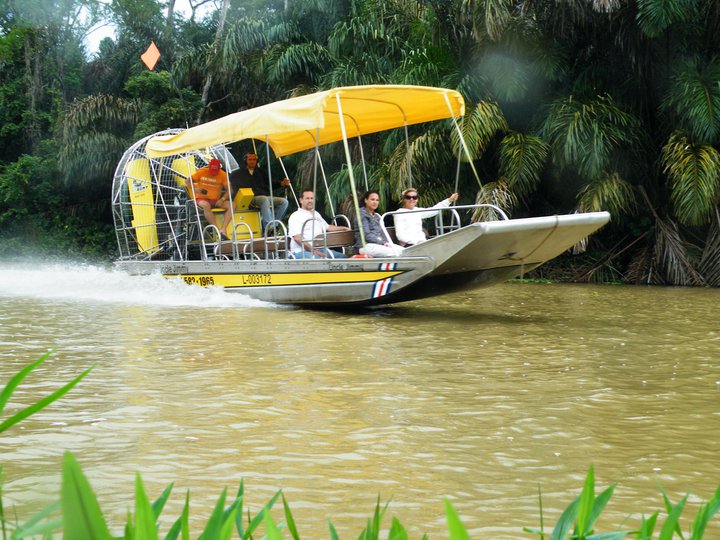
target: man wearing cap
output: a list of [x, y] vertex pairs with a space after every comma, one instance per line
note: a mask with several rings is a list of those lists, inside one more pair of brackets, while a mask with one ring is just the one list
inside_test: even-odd
[[220, 232], [222, 238], [227, 240], [226, 230], [232, 218], [232, 202], [229, 198], [227, 188], [228, 182], [226, 173], [222, 170], [220, 161], [213, 157], [209, 162], [207, 167], [200, 168], [190, 178], [186, 178], [186, 184], [190, 193], [195, 197], [196, 205], [201, 208], [208, 223], [215, 225], [215, 221], [212, 214], [212, 207], [225, 208], [224, 217]]

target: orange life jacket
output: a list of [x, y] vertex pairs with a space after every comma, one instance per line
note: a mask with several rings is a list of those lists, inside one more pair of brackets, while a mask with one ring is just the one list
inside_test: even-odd
[[[218, 199], [222, 191], [227, 185], [227, 178], [226, 173], [222, 170], [218, 171], [217, 175], [211, 177], [208, 166], [196, 171], [192, 176], [196, 199], [197, 198]], [[206, 194], [201, 190], [207, 190]]]

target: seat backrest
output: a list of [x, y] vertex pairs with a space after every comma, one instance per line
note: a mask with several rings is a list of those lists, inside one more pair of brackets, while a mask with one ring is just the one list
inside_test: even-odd
[[197, 168], [194, 163], [188, 158], [177, 158], [172, 161], [171, 168], [174, 172], [173, 177], [179, 187], [186, 187], [186, 178], [191, 176], [196, 172]]
[[133, 214], [132, 225], [140, 252], [153, 253], [159, 250], [156, 222], [156, 211], [153, 194], [149, 161], [145, 158], [138, 158], [127, 163], [124, 174], [127, 179], [128, 190]]

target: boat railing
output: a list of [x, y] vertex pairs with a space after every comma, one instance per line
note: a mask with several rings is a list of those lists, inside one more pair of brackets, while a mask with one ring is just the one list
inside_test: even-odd
[[385, 223], [385, 217], [393, 217], [396, 215], [414, 213], [421, 213], [425, 212], [432, 213], [428, 218], [435, 216], [435, 236], [440, 236], [461, 228], [463, 226], [461, 216], [459, 211], [464, 210], [472, 211], [476, 212], [480, 209], [485, 208], [498, 215], [501, 220], [510, 220], [508, 216], [498, 205], [484, 203], [483, 204], [461, 205], [437, 208], [430, 208], [419, 210], [410, 210], [400, 209], [384, 213], [381, 217], [381, 226], [387, 237], [392, 238]]
[[[351, 227], [350, 220], [345, 216], [340, 214], [333, 217], [333, 224], [337, 224], [338, 221], [345, 221], [350, 230], [344, 231], [328, 231], [319, 226], [320, 231], [305, 242], [309, 243], [312, 250], [321, 249], [328, 253], [330, 258], [335, 258], [333, 252], [333, 248], [345, 248], [354, 245], [354, 233]], [[313, 235], [314, 231], [311, 230], [309, 235], [306, 236], [307, 227], [312, 225], [315, 220], [309, 219], [303, 223], [301, 230], [301, 237], [305, 238]]]
[[[248, 223], [237, 222], [231, 239], [218, 242], [214, 249], [214, 255], [218, 258], [228, 260], [263, 260], [288, 258], [289, 246], [286, 226], [278, 220], [273, 220], [265, 228], [265, 234], [256, 236]], [[271, 230], [275, 235], [270, 235]]]

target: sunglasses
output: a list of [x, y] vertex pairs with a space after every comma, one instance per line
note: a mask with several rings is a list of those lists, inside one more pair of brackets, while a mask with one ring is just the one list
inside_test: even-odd
[[418, 199], [418, 195], [405, 195], [404, 198], [408, 200], [416, 200]]

